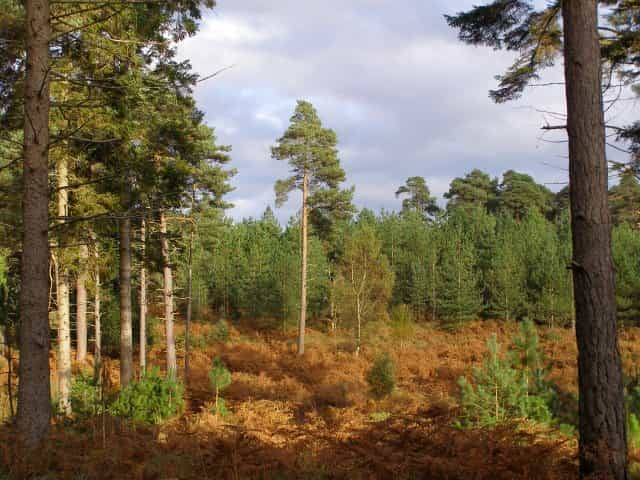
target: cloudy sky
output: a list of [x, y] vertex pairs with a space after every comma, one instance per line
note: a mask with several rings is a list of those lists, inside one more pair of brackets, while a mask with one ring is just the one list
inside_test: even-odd
[[[266, 206], [274, 203], [273, 183], [287, 175], [287, 164], [270, 158], [270, 147], [286, 128], [298, 98], [314, 103], [324, 124], [337, 132], [341, 160], [350, 184], [356, 185], [355, 202], [360, 207], [398, 209], [400, 202], [393, 193], [409, 176], [422, 175], [440, 202], [452, 178], [479, 167], [497, 177], [508, 168], [526, 172], [556, 191], [566, 179], [566, 146], [559, 133], [542, 135], [541, 125], [563, 123], [548, 112], [565, 111], [562, 87], [532, 87], [520, 101], [497, 106], [488, 97], [487, 92], [497, 84], [493, 76], [503, 72], [514, 58], [507, 54], [461, 44], [443, 19], [443, 15], [468, 8], [478, 1], [454, 0], [219, 0], [217, 9], [208, 14], [198, 35], [181, 43], [179, 56], [190, 59], [195, 70], [203, 76], [229, 66], [234, 67], [197, 86], [196, 96], [210, 126], [215, 126], [220, 143], [233, 146], [233, 165], [238, 171], [229, 200], [236, 206], [228, 213], [236, 219], [260, 215]], [[610, 123], [624, 124], [635, 115], [636, 101], [621, 102], [607, 114]], [[283, 221], [297, 209], [296, 196], [277, 214]], [[555, 68], [544, 78], [544, 82], [560, 80], [560, 70]], [[610, 157], [623, 160], [624, 155], [611, 150]]]

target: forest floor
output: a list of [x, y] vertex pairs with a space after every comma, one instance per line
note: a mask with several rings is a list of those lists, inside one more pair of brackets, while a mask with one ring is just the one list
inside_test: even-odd
[[[355, 479], [577, 479], [577, 442], [550, 427], [511, 425], [490, 430], [456, 428], [458, 388], [457, 379], [481, 363], [488, 337], [495, 332], [499, 341], [507, 346], [518, 327], [494, 322], [473, 322], [452, 333], [427, 327], [419, 328], [412, 340], [400, 345], [378, 330], [375, 342], [368, 342], [359, 356], [352, 354], [348, 339], [310, 329], [304, 358], [296, 356], [294, 334], [265, 333], [245, 326], [233, 328], [228, 342], [202, 345], [192, 351], [186, 410], [180, 417], [157, 427], [133, 427], [122, 421], [105, 416], [56, 425], [38, 463], [45, 479]], [[540, 328], [541, 344], [553, 365], [552, 376], [563, 392], [576, 393], [576, 347], [570, 330]], [[396, 363], [397, 390], [387, 399], [376, 401], [370, 398], [365, 377], [375, 355], [385, 349]], [[215, 399], [208, 377], [213, 357], [220, 356], [232, 373], [232, 384], [222, 393], [232, 415], [222, 420], [210, 412]], [[0, 427], [0, 466], [13, 474], [7, 478], [22, 478], [26, 462], [16, 454], [13, 427]], [[621, 351], [627, 372], [636, 373], [640, 357], [640, 329], [626, 329], [621, 336]], [[118, 384], [118, 361], [107, 360], [109, 383]], [[150, 364], [163, 365], [165, 351], [154, 346], [150, 354]], [[204, 339], [212, 326], [195, 323], [193, 335]]]

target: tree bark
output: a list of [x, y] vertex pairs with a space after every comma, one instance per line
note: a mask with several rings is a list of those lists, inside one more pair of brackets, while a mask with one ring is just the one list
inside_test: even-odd
[[34, 449], [41, 445], [48, 433], [51, 413], [50, 388], [48, 295], [49, 289], [48, 264], [49, 257], [48, 242], [48, 199], [49, 89], [49, 56], [48, 43], [51, 35], [49, 0], [26, 0], [26, 74], [24, 86], [23, 211], [23, 245], [21, 267], [20, 314], [20, 352], [17, 426], [24, 446], [28, 449]]
[[[189, 362], [190, 358], [190, 331], [192, 316], [192, 297], [193, 283], [192, 279], [193, 275], [193, 247], [195, 239], [195, 223], [192, 223], [191, 227], [190, 238], [188, 249], [187, 289], [187, 309], [186, 314], [185, 337], [185, 383], [188, 383], [190, 366]], [[195, 192], [192, 192], [191, 207], [191, 217], [192, 222], [195, 222], [193, 215], [195, 199]]]
[[307, 206], [308, 192], [308, 184], [309, 180], [307, 171], [303, 177], [301, 223], [301, 287], [300, 310], [299, 324], [298, 345], [298, 354], [303, 356], [305, 345], [305, 333], [306, 321], [307, 299], [307, 267], [308, 245], [308, 210]]
[[578, 355], [580, 431], [579, 450], [581, 478], [627, 479], [627, 451], [621, 363], [617, 340], [617, 325], [614, 286], [614, 269], [611, 251], [611, 223], [608, 202], [608, 173], [605, 148], [605, 132], [601, 83], [602, 75], [598, 29], [598, 8], [596, 0], [563, 0], [562, 7], [564, 27], [567, 112], [567, 126], [569, 139], [571, 215], [572, 219], [574, 292], [577, 321], [576, 328]]
[[140, 331], [139, 336], [140, 348], [140, 374], [143, 375], [146, 370], [146, 349], [147, 343], [146, 332], [147, 302], [147, 291], [146, 268], [146, 222], [144, 218], [142, 220], [140, 233], [141, 239], [141, 256], [140, 283], [140, 296], [139, 300], [140, 304], [140, 314], [139, 323]]
[[[57, 308], [58, 332], [58, 351], [57, 362], [59, 409], [66, 415], [71, 415], [70, 393], [71, 383], [71, 343], [70, 320], [70, 277], [64, 253], [66, 238], [63, 230], [59, 236], [58, 273], [56, 277], [58, 283], [56, 300]], [[57, 203], [58, 223], [63, 224], [68, 214], [68, 168], [67, 159], [62, 152], [56, 163], [58, 183]]]
[[120, 379], [121, 387], [128, 385], [131, 381], [133, 377], [133, 362], [132, 355], [133, 351], [132, 336], [132, 304], [131, 281], [131, 221], [125, 212], [125, 217], [119, 220], [119, 269], [120, 321], [121, 326], [120, 347]]
[[80, 245], [80, 261], [79, 270], [76, 282], [76, 358], [79, 363], [86, 359], [87, 347], [87, 298], [86, 283], [88, 275], [87, 267], [89, 258], [88, 245]]
[[96, 261], [95, 280], [94, 313], [94, 334], [95, 338], [94, 343], [94, 377], [97, 381], [100, 379], [101, 365], [101, 286], [100, 279], [99, 256], [99, 251], [96, 245], [95, 254]]
[[176, 352], [174, 332], [173, 291], [173, 280], [167, 232], [167, 224], [165, 212], [161, 209], [160, 214], [160, 223], [161, 245], [163, 264], [164, 288], [163, 292], [165, 309], [165, 325], [167, 374], [168, 378], [175, 378], [177, 369]]

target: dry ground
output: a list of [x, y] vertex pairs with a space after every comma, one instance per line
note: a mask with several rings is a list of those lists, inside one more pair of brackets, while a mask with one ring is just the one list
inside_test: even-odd
[[[431, 479], [577, 479], [576, 441], [548, 428], [506, 426], [495, 430], [459, 430], [453, 426], [457, 411], [457, 379], [481, 361], [489, 334], [496, 332], [501, 343], [506, 344], [518, 327], [491, 322], [474, 322], [453, 333], [424, 327], [418, 329], [415, 339], [400, 346], [381, 328], [359, 357], [349, 352], [349, 342], [342, 337], [310, 330], [307, 354], [301, 359], [296, 356], [293, 336], [255, 331], [245, 325], [232, 330], [229, 342], [212, 344], [193, 352], [187, 395], [187, 408], [183, 415], [157, 428], [134, 428], [118, 420], [105, 417], [55, 427], [48, 448], [42, 452], [38, 470], [52, 479]], [[541, 328], [542, 345], [553, 364], [553, 376], [564, 392], [576, 392], [576, 351], [571, 331]], [[365, 377], [374, 356], [386, 347], [397, 365], [397, 390], [390, 398], [376, 402], [369, 397]], [[209, 412], [214, 399], [207, 375], [214, 357], [220, 355], [232, 373], [232, 384], [223, 394], [233, 416], [222, 421]], [[16, 456], [13, 429], [9, 426], [0, 429], [0, 463], [19, 477], [25, 475], [25, 461]], [[629, 329], [622, 334], [621, 348], [627, 372], [636, 372], [640, 350], [640, 329]], [[155, 347], [150, 354], [152, 363], [162, 365], [165, 352]], [[111, 360], [107, 365], [112, 384], [117, 384], [117, 361]], [[196, 323], [193, 335], [204, 337], [211, 326]]]

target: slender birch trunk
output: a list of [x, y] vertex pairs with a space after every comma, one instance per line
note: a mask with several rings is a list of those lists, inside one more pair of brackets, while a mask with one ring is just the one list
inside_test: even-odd
[[[57, 297], [58, 343], [58, 355], [56, 361], [57, 365], [59, 408], [64, 415], [71, 415], [70, 393], [71, 383], [71, 343], [70, 320], [70, 277], [63, 252], [65, 247], [66, 236], [61, 232], [59, 246], [59, 260], [57, 280]], [[56, 163], [58, 183], [57, 203], [58, 223], [63, 224], [68, 214], [68, 167], [66, 155], [61, 154]]]
[[175, 378], [177, 369], [176, 350], [174, 333], [173, 288], [173, 278], [170, 260], [169, 244], [167, 233], [167, 224], [165, 212], [161, 209], [160, 215], [161, 250], [162, 250], [164, 284], [163, 295], [164, 295], [165, 315], [166, 352], [167, 372], [168, 378]]
[[146, 221], [143, 217], [140, 231], [141, 251], [140, 286], [140, 296], [139, 300], [140, 304], [139, 326], [140, 330], [139, 336], [140, 364], [140, 374], [143, 375], [146, 371], [146, 356], [147, 338], [146, 334], [147, 304], [147, 289], [146, 266]]

